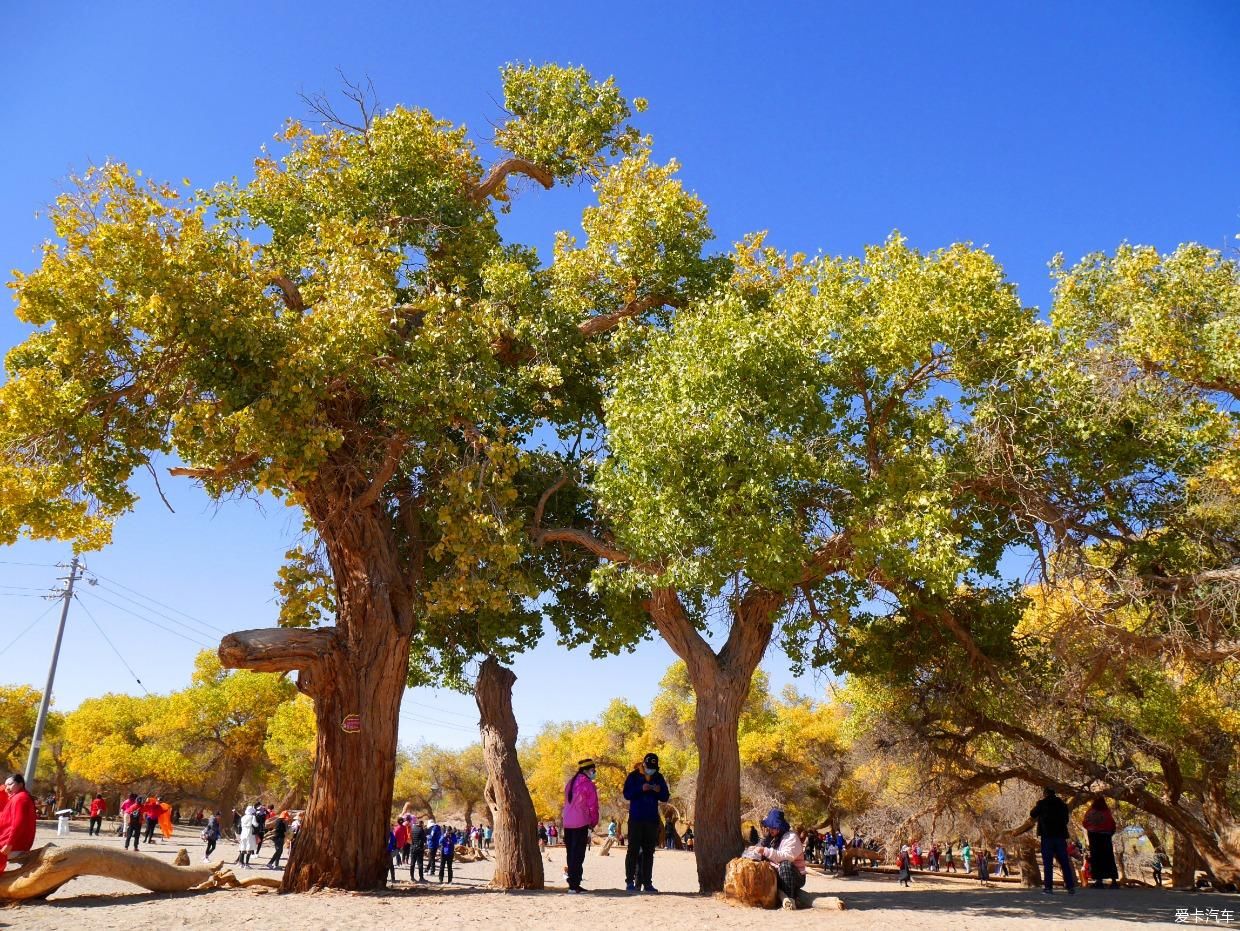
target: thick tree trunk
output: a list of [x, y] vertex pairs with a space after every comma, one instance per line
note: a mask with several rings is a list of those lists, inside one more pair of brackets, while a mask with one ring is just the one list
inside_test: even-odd
[[665, 588], [655, 589], [646, 605], [652, 621], [674, 652], [685, 661], [696, 702], [695, 736], [699, 755], [699, 775], [694, 801], [695, 856], [701, 893], [722, 892], [728, 862], [741, 852], [745, 843], [740, 833], [740, 767], [738, 737], [739, 718], [753, 675], [772, 637], [775, 612], [783, 602], [782, 595], [753, 586], [734, 605], [729, 637], [717, 654], [692, 623], [675, 590]]
[[220, 813], [221, 827], [227, 836], [234, 837], [232, 811], [237, 810], [241, 784], [244, 778], [247, 768], [244, 764], [233, 762], [227, 770], [218, 801]]
[[1042, 885], [1041, 866], [1039, 860], [1039, 846], [1035, 838], [1023, 837], [1014, 842], [1013, 846], [1020, 872], [1021, 885], [1028, 888], [1036, 888]]
[[1191, 838], [1185, 833], [1179, 830], [1173, 830], [1173, 837], [1171, 883], [1172, 887], [1179, 889], [1186, 889], [1195, 887], [1196, 874], [1202, 865], [1202, 860]]
[[745, 846], [741, 835], [740, 788], [740, 766], [738, 736], [739, 717], [754, 669], [727, 672], [711, 662], [689, 668], [696, 699], [695, 736], [699, 758], [699, 775], [694, 804], [695, 852], [700, 891], [704, 893], [722, 892], [728, 863], [739, 855]]
[[490, 656], [481, 665], [475, 690], [475, 697], [481, 715], [480, 726], [482, 747], [487, 772], [486, 801], [494, 825], [493, 850], [495, 865], [491, 886], [502, 889], [544, 889], [543, 862], [538, 849], [536, 812], [518, 760], [516, 745], [518, 730], [511, 703], [512, 689], [516, 676]]
[[317, 886], [361, 890], [383, 887], [388, 865], [386, 838], [391, 807], [397, 745], [398, 714], [407, 672], [409, 638], [380, 637], [333, 668], [329, 676], [314, 675], [312, 685], [317, 726], [316, 753], [311, 791], [297, 844], [284, 876], [284, 891], [305, 891]]
[[335, 628], [254, 630], [228, 635], [220, 645], [220, 658], [226, 667], [271, 671], [298, 670], [297, 687], [313, 699], [317, 726], [315, 762], [310, 793], [300, 833], [283, 878], [283, 891], [294, 892], [320, 887], [365, 890], [383, 887], [389, 863], [386, 846], [393, 791], [399, 709], [406, 682], [409, 650], [414, 625], [413, 594], [389, 516], [367, 494], [349, 490], [317, 488], [304, 499], [327, 551], [336, 588], [337, 622]]

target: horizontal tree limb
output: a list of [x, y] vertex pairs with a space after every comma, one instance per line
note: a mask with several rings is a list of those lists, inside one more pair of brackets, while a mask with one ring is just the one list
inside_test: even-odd
[[666, 295], [650, 295], [630, 301], [617, 311], [592, 317], [578, 324], [579, 333], [588, 337], [614, 330], [623, 320], [635, 317], [654, 309], [665, 306], [678, 307], [680, 303], [679, 299]]
[[218, 480], [235, 473], [243, 471], [257, 463], [260, 458], [258, 454], [251, 453], [215, 467], [177, 467], [168, 469], [169, 475], [176, 477], [188, 477], [203, 480]]
[[319, 665], [330, 659], [339, 646], [334, 628], [267, 628], [233, 632], [222, 639], [218, 652], [222, 664], [227, 668], [237, 668], [263, 672], [283, 672], [308, 669]]

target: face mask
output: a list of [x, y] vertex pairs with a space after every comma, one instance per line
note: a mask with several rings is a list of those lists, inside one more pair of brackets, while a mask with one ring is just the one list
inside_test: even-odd
[[587, 776], [592, 782], [596, 780], [597, 776], [597, 772], [593, 770], [586, 772]]
[[645, 774], [648, 776], [654, 776], [657, 772], [657, 768], [648, 766], [645, 769]]

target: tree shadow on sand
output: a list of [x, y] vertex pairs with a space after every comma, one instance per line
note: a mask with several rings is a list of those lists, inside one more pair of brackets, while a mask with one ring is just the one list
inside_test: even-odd
[[1240, 922], [1240, 895], [1209, 892], [1142, 890], [1081, 889], [1071, 896], [1058, 887], [1053, 896], [1046, 896], [1036, 889], [979, 888], [971, 890], [919, 889], [916, 885], [908, 889], [840, 891], [821, 895], [837, 894], [843, 899], [848, 910], [885, 909], [949, 913], [965, 917], [1004, 919], [1035, 917], [1064, 922], [1092, 918], [1102, 918], [1146, 924], [1153, 922], [1175, 923], [1177, 909], [1188, 909], [1190, 923], [1196, 910], [1230, 910], [1235, 921]]

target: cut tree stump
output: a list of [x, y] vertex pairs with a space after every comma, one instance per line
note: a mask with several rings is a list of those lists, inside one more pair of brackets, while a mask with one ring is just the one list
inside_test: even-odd
[[21, 855], [21, 868], [0, 874], [0, 901], [25, 901], [43, 899], [78, 876], [103, 876], [134, 884], [154, 892], [176, 892], [217, 888], [228, 886], [278, 886], [278, 881], [264, 877], [238, 881], [231, 871], [223, 868], [223, 861], [208, 865], [183, 867], [146, 854], [90, 845], [57, 846], [50, 844]]
[[777, 881], [775, 872], [768, 863], [744, 858], [735, 858], [726, 865], [723, 893], [727, 899], [737, 904], [768, 909], [775, 909], [779, 906]]

